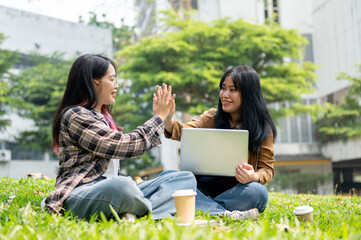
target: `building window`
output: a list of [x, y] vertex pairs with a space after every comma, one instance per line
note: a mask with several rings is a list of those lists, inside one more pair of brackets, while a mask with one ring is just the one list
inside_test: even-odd
[[313, 35], [311, 34], [303, 34], [301, 35], [305, 37], [306, 39], [307, 37], [308, 43], [305, 47], [305, 50], [304, 59], [302, 60], [307, 61], [314, 62], [313, 45]]
[[273, 0], [273, 13], [274, 21], [277, 23], [279, 23], [279, 17], [278, 4], [278, 0]]
[[264, 0], [264, 13], [265, 19], [268, 19], [268, 14], [269, 16], [268, 11], [268, 0]]
[[298, 116], [294, 116], [296, 117], [291, 117], [290, 120], [291, 137], [291, 143], [297, 143], [301, 142], [299, 140], [299, 127]]
[[171, 3], [172, 7], [176, 10], [180, 9], [181, 8], [189, 9], [190, 8], [194, 9], [198, 9], [198, 5], [197, 0], [191, 0], [190, 2], [188, 1], [176, 0], [172, 0]]
[[273, 20], [277, 23], [279, 23], [279, 7], [278, 0], [264, 0], [264, 13], [265, 19], [273, 18]]
[[[277, 128], [278, 132], [278, 135], [276, 139], [276, 143], [291, 143], [300, 144], [304, 143], [308, 144], [318, 142], [314, 134], [315, 130], [315, 124], [311, 119], [310, 115], [306, 114], [298, 115], [281, 119], [280, 118], [279, 124]], [[317, 100], [313, 99], [304, 99], [302, 104], [308, 105], [312, 104]], [[268, 106], [269, 108], [273, 108], [277, 109], [279, 107], [279, 103], [271, 105], [273, 106]], [[287, 107], [293, 104], [287, 103], [284, 105]]]
[[11, 150], [11, 156], [12, 160], [44, 160], [44, 155], [41, 151], [40, 149], [28, 149], [18, 146], [20, 145], [14, 142], [6, 142], [5, 144], [5, 148]]
[[196, 9], [197, 11], [198, 7], [197, 0], [192, 0], [191, 3], [191, 5], [192, 9]]

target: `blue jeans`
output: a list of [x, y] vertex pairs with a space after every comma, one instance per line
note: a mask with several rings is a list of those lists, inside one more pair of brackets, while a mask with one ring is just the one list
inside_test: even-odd
[[[227, 210], [231, 211], [236, 210], [245, 211], [253, 208], [257, 208], [259, 212], [263, 212], [267, 204], [268, 198], [268, 193], [266, 189], [262, 184], [255, 182], [249, 182], [251, 183], [243, 184], [239, 183], [227, 190], [221, 193], [214, 197], [208, 195], [208, 197], [199, 190], [197, 190], [196, 203], [196, 208], [201, 210], [205, 212], [209, 211], [209, 215], [216, 215]], [[211, 184], [205, 188], [212, 188], [216, 187], [212, 184]], [[203, 189], [205, 187], [203, 182]]]
[[158, 219], [174, 215], [176, 211], [172, 194], [175, 190], [184, 189], [191, 189], [196, 190], [196, 181], [192, 172], [165, 172], [155, 179], [141, 183], [137, 185], [130, 177], [120, 176], [109, 178], [101, 177], [89, 183], [80, 185], [73, 190], [65, 201], [63, 206], [66, 210], [71, 211], [80, 218], [90, 219], [91, 216], [103, 212], [105, 216], [109, 218], [113, 217], [109, 204], [113, 207], [117, 214], [130, 213], [137, 215], [138, 217], [143, 216], [151, 212], [154, 219]]
[[175, 190], [187, 189], [191, 189], [196, 192], [196, 185], [197, 183], [193, 173], [186, 171], [176, 172], [178, 171], [164, 171], [156, 178], [149, 181], [143, 182], [138, 185], [138, 186], [143, 193], [145, 198], [149, 199], [152, 204], [152, 216], [154, 219], [158, 219], [172, 216], [176, 214], [176, 210], [174, 201], [172, 195]]

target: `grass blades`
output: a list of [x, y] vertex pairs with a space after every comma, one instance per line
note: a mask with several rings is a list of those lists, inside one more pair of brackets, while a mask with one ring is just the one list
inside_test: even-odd
[[[149, 217], [138, 219], [133, 223], [121, 220], [118, 216], [114, 219], [94, 218], [89, 221], [78, 219], [70, 214], [58, 215], [48, 213], [40, 208], [41, 200], [49, 194], [54, 187], [54, 180], [49, 180], [26, 178], [15, 179], [7, 178], [0, 178], [0, 239], [88, 239], [168, 239], [173, 240], [184, 239], [188, 240], [195, 239], [301, 239], [361, 239], [361, 197], [349, 197], [334, 195], [323, 196], [317, 195], [302, 195], [278, 193], [270, 193], [268, 205], [264, 213], [260, 213], [260, 219], [256, 222], [249, 220], [241, 221], [211, 216], [201, 211], [196, 211], [196, 219], [216, 219], [220, 220], [220, 226], [177, 226], [177, 219], [164, 219], [156, 222]], [[294, 208], [301, 205], [311, 205], [314, 209], [313, 221], [305, 223], [297, 220], [293, 213]]]

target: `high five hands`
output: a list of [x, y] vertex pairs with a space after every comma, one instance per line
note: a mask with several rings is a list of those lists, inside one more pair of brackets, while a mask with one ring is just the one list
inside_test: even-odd
[[174, 114], [175, 110], [175, 94], [172, 95], [172, 88], [171, 86], [167, 87], [167, 86], [164, 82], [161, 87], [157, 85], [156, 93], [153, 93], [153, 112], [162, 119], [165, 123], [171, 120]]
[[253, 166], [247, 163], [243, 162], [243, 163], [236, 166], [236, 172], [235, 176], [239, 183], [245, 184], [251, 182], [257, 182], [260, 180], [259, 176], [254, 170]]

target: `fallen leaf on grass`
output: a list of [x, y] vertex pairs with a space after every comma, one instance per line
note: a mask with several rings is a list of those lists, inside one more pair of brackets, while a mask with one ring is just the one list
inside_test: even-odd
[[275, 227], [283, 231], [288, 232], [293, 231], [288, 225], [284, 224], [278, 224], [274, 225], [277, 226]]
[[30, 173], [26, 175], [29, 177], [31, 177], [35, 179], [40, 179], [51, 180], [51, 178], [50, 178], [44, 174], [42, 173]]
[[9, 209], [9, 205], [4, 203], [0, 203], [0, 212], [1, 214], [1, 210], [6, 209], [6, 210]]
[[214, 227], [213, 230], [215, 230], [217, 232], [223, 231], [227, 231], [227, 232], [231, 230], [232, 229], [228, 226], [221, 226], [219, 227]]

